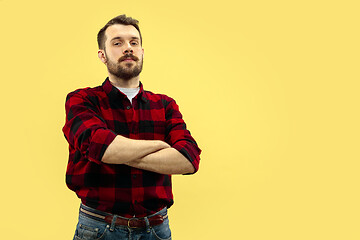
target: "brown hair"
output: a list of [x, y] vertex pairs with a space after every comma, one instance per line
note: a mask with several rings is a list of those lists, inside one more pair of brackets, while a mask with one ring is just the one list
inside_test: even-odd
[[138, 30], [140, 37], [140, 42], [142, 45], [142, 38], [140, 30], [138, 25], [139, 23], [139, 21], [130, 17], [126, 17], [125, 13], [112, 19], [102, 28], [100, 30], [98, 33], [97, 37], [98, 45], [99, 49], [104, 49], [105, 47], [105, 43], [106, 39], [105, 32], [108, 27], [117, 24], [127, 25], [131, 25], [133, 26]]

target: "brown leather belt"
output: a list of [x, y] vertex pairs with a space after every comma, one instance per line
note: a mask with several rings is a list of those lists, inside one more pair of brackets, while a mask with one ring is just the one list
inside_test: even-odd
[[[144, 218], [131, 218], [129, 219], [117, 218], [115, 222], [115, 225], [121, 225], [126, 226], [130, 228], [145, 228], [146, 226], [146, 222]], [[156, 215], [149, 218], [148, 218], [150, 227], [151, 226], [154, 226], [162, 224], [164, 220], [164, 217], [168, 217], [166, 216]], [[111, 216], [107, 216], [106, 215], [105, 220], [108, 224], [111, 224], [112, 222], [113, 217]]]
[[[146, 226], [146, 222], [144, 218], [123, 218], [117, 217], [115, 223], [115, 225], [119, 225], [126, 226], [130, 228], [145, 228]], [[109, 215], [105, 216], [97, 214], [82, 208], [80, 208], [80, 210], [88, 215], [95, 217], [104, 221], [109, 224], [112, 224], [112, 221], [114, 217], [113, 215]], [[168, 216], [167, 214], [163, 216], [159, 214], [151, 217], [148, 217], [149, 224], [150, 226], [154, 226], [162, 224], [163, 222]]]

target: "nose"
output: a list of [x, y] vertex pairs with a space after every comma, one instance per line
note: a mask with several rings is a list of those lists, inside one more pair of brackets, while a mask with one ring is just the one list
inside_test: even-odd
[[123, 53], [126, 54], [133, 53], [133, 50], [131, 49], [125, 49]]
[[131, 53], [132, 55], [133, 51], [133, 50], [131, 46], [129, 45], [131, 44], [127, 45], [123, 52], [123, 54], [130, 54]]

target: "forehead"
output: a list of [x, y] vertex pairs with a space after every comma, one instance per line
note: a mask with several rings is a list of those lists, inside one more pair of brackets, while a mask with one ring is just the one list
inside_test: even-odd
[[116, 37], [120, 37], [125, 39], [129, 38], [130, 39], [135, 37], [140, 39], [140, 36], [138, 31], [134, 26], [130, 25], [115, 24], [108, 27], [105, 32], [106, 40], [109, 41], [114, 38]]

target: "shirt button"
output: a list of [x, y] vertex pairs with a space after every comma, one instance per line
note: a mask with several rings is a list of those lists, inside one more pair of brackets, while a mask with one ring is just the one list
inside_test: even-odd
[[135, 175], [133, 175], [134, 180], [137, 176]]
[[127, 106], [126, 109], [128, 110], [132, 107], [129, 106]]

